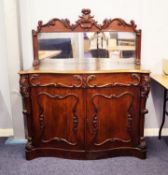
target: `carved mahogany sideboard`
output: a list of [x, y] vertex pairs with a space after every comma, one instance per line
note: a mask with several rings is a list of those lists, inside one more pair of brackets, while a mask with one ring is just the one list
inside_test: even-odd
[[116, 70], [103, 73], [101, 71], [97, 71], [90, 73], [85, 71], [80, 73], [73, 73], [69, 72], [65, 73], [45, 72], [34, 70], [21, 72], [21, 80], [20, 78], [21, 91], [23, 98], [24, 108], [23, 112], [26, 120], [27, 120], [28, 138], [28, 143], [26, 147], [26, 156], [28, 160], [39, 156], [57, 156], [69, 158], [86, 159], [94, 159], [113, 156], [123, 155], [136, 156], [140, 158], [146, 158], [146, 147], [143, 135], [144, 125], [144, 115], [147, 111], [145, 107], [145, 104], [149, 90], [149, 72], [147, 71], [135, 69], [131, 71], [120, 70], [116, 71]]
[[[149, 71], [144, 69], [139, 65], [140, 53], [140, 40], [136, 38], [136, 56], [135, 63], [115, 62], [110, 58], [90, 58], [78, 60], [77, 58], [67, 59], [47, 59], [40, 62], [37, 57], [37, 41], [33, 39], [35, 61], [34, 62], [34, 68], [26, 71], [20, 71], [20, 87], [23, 100], [23, 111], [25, 122], [26, 135], [28, 140], [26, 147], [26, 156], [27, 160], [42, 156], [54, 156], [75, 159], [96, 159], [117, 156], [135, 156], [144, 159], [146, 156], [146, 146], [144, 138], [144, 115], [148, 112], [145, 106], [149, 90]], [[42, 30], [46, 32], [65, 29], [73, 31], [96, 31], [113, 29], [121, 31], [132, 31], [136, 32], [136, 26], [133, 22], [129, 25], [120, 19], [103, 23], [104, 28], [94, 22], [90, 15], [90, 11], [84, 10], [83, 15], [84, 21], [71, 26], [68, 22], [55, 20], [45, 25], [39, 23], [38, 32], [36, 33], [33, 30], [33, 37], [37, 38], [37, 34]], [[140, 38], [139, 29], [136, 35]]]

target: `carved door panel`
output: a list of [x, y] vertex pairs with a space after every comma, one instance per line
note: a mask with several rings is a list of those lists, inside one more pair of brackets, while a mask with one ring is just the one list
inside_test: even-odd
[[82, 95], [82, 91], [78, 89], [59, 88], [49, 87], [32, 87], [32, 94], [33, 116], [33, 130], [34, 136], [33, 134], [34, 140], [33, 138], [34, 143], [33, 144], [37, 147], [46, 147], [66, 149], [83, 149], [84, 145], [84, 127], [83, 123], [84, 117], [83, 119], [84, 114], [82, 110], [83, 108], [83, 102], [81, 97]]
[[114, 148], [120, 146], [120, 147], [137, 145], [139, 142], [139, 118], [140, 102], [139, 104], [140, 94], [140, 89], [137, 87], [115, 87], [111, 88], [87, 89], [87, 131], [86, 135], [87, 149], [90, 150], [95, 149], [93, 150], [99, 149], [104, 150], [102, 149]]

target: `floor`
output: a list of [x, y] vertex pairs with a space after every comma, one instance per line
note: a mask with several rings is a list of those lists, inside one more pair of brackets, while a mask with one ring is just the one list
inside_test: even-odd
[[25, 161], [24, 150], [24, 144], [4, 144], [5, 138], [0, 138], [0, 175], [60, 175], [168, 175], [168, 137], [161, 138], [163, 140], [159, 140], [155, 137], [146, 138], [148, 148], [148, 155], [147, 159], [143, 160], [137, 158], [131, 157], [123, 157], [111, 158], [99, 160], [84, 161], [74, 160], [70, 160], [58, 158], [39, 158], [29, 161]]

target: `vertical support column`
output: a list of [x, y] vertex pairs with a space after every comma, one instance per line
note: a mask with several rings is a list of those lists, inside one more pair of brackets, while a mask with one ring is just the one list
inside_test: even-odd
[[149, 93], [150, 87], [150, 79], [149, 74], [143, 74], [141, 77], [141, 101], [140, 106], [141, 104], [140, 109], [141, 109], [140, 112], [140, 118], [141, 116], [140, 121], [140, 142], [139, 146], [140, 148], [145, 150], [146, 148], [146, 144], [144, 138], [144, 118], [146, 113], [148, 113], [148, 110], [146, 108], [146, 101]]
[[23, 104], [23, 112], [24, 118], [25, 130], [25, 134], [26, 138], [28, 141], [26, 147], [26, 157], [28, 160], [31, 159], [31, 151], [33, 147], [32, 144], [32, 111], [31, 96], [30, 92], [31, 92], [29, 84], [29, 78], [28, 80], [29, 76], [27, 75], [20, 75], [20, 92], [22, 96]]

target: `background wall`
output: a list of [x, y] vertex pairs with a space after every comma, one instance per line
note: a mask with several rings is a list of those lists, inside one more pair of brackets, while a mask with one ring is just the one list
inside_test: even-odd
[[8, 128], [12, 128], [12, 124], [11, 109], [10, 97], [9, 90], [9, 82], [8, 73], [7, 56], [6, 38], [5, 27], [4, 10], [4, 5], [2, 1], [0, 1], [0, 39], [0, 128], [2, 133], [2, 128], [4, 133], [4, 129]]
[[[20, 53], [21, 53], [19, 41], [19, 36], [18, 17], [17, 0], [1, 0], [0, 3], [0, 17], [2, 22], [0, 26], [0, 30], [1, 30], [0, 34], [2, 37], [2, 41], [0, 38], [0, 52], [2, 52], [2, 57], [0, 54], [0, 59], [3, 59], [0, 63], [0, 76], [2, 76], [0, 84], [1, 89], [0, 90], [2, 89], [0, 99], [0, 104], [2, 104], [0, 108], [4, 108], [0, 111], [0, 129], [5, 129], [5, 131], [3, 130], [4, 136], [5, 135], [9, 135], [13, 134], [11, 130], [11, 128], [12, 128], [16, 137], [24, 137], [24, 133], [22, 111], [21, 97], [19, 91], [19, 81], [18, 70], [19, 72], [21, 66], [20, 61]], [[0, 136], [2, 131], [2, 130], [0, 130]]]
[[[32, 47], [31, 30], [36, 28], [38, 20], [42, 20], [46, 22], [52, 18], [56, 17], [59, 18], [69, 18], [73, 23], [77, 20], [82, 8], [90, 8], [97, 21], [101, 23], [104, 18], [112, 18], [119, 17], [124, 19], [127, 21], [134, 20], [139, 28], [142, 29], [142, 65], [150, 69], [155, 73], [161, 73], [162, 69], [162, 59], [168, 56], [168, 51], [167, 47], [168, 39], [168, 20], [166, 19], [168, 2], [167, 0], [147, 0], [149, 1], [141, 0], [96, 0], [98, 1], [92, 0], [76, 0], [72, 1], [62, 0], [61, 1], [55, 0], [18, 0], [20, 28], [18, 31], [20, 30], [21, 43], [21, 47], [20, 52], [22, 55], [23, 68], [26, 69], [31, 67], [33, 58], [32, 53]], [[153, 128], [158, 128], [160, 125], [162, 106], [163, 89], [156, 84], [152, 82], [152, 89], [147, 104], [147, 108], [149, 109], [149, 113], [146, 116], [146, 123], [145, 127], [150, 129]], [[23, 121], [21, 120], [18, 121], [16, 116], [13, 116], [13, 121], [15, 124], [15, 130], [20, 127]], [[21, 135], [23, 135], [23, 127], [20, 130]], [[19, 112], [13, 111], [20, 115], [20, 110]], [[19, 58], [14, 58], [14, 60], [19, 60]], [[166, 128], [168, 125], [168, 121], [165, 126]], [[14, 69], [18, 68], [16, 64]], [[18, 132], [15, 136], [19, 136]], [[19, 41], [19, 36], [17, 40]]]

